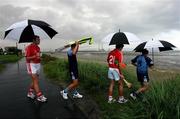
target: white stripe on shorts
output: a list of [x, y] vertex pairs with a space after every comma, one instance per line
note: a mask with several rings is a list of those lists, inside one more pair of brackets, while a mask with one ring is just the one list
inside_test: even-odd
[[40, 63], [26, 63], [27, 69], [28, 74], [40, 74]]

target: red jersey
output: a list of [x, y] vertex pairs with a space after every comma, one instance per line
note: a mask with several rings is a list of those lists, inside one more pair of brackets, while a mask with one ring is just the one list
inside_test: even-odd
[[119, 69], [119, 68], [118, 64], [123, 63], [123, 55], [122, 51], [117, 50], [119, 49], [115, 49], [111, 51], [110, 51], [107, 58], [107, 61], [110, 68], [115, 68]]
[[[40, 63], [40, 49], [38, 45], [34, 44], [30, 44], [30, 45], [26, 47], [25, 51], [26, 59], [27, 64], [28, 63], [32, 62], [33, 63]], [[34, 56], [35, 54], [36, 58], [30, 59], [27, 58], [30, 57]]]

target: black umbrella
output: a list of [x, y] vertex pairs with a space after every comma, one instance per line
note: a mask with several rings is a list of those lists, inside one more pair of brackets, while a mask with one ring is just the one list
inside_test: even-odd
[[172, 47], [176, 47], [174, 45], [166, 41], [160, 40], [149, 40], [151, 41], [147, 41], [140, 44], [134, 49], [134, 51], [139, 52], [140, 52], [144, 49], [151, 49], [156, 50], [161, 52], [162, 51], [173, 50]]
[[163, 51], [173, 50], [172, 47], [159, 47], [159, 50], [160, 52]]
[[118, 31], [120, 32], [112, 33], [110, 34], [105, 37], [102, 41], [103, 42], [108, 42], [109, 44], [109, 45], [124, 44], [130, 44], [132, 42], [136, 42], [141, 40], [137, 37], [137, 36], [132, 33], [128, 32], [122, 32]]
[[33, 20], [26, 20], [22, 21], [15, 23], [8, 28], [5, 32], [4, 40], [5, 39], [11, 39], [18, 40], [19, 43], [32, 42], [32, 39], [34, 35], [37, 35], [44, 39], [51, 38], [51, 39], [58, 33], [53, 29], [52, 29], [50, 25], [47, 23], [43, 21]]
[[154, 62], [154, 51], [160, 51], [158, 52], [164, 51], [173, 50], [172, 47], [176, 47], [174, 45], [166, 41], [162, 40], [152, 40], [154, 39], [147, 41], [140, 44], [133, 50], [137, 52], [142, 52], [143, 49], [149, 49], [147, 50], [152, 51], [152, 58]]

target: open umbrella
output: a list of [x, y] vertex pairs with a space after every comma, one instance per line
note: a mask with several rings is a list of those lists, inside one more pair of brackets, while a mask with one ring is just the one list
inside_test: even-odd
[[174, 50], [171, 48], [176, 47], [174, 45], [166, 41], [162, 40], [152, 40], [154, 39], [147, 41], [140, 44], [133, 50], [136, 52], [140, 52], [144, 49], [149, 49], [147, 50], [152, 51], [152, 56], [154, 62], [154, 52], [156, 51], [160, 52], [163, 51]]
[[57, 33], [54, 29], [52, 29], [50, 25], [47, 23], [43, 21], [35, 20], [23, 20], [25, 21], [21, 21], [13, 24], [8, 28], [7, 29], [5, 32], [4, 40], [5, 39], [11, 39], [18, 40], [19, 44], [20, 43], [32, 42], [33, 36], [36, 35], [41, 36], [39, 37], [45, 39], [49, 38], [53, 38]]
[[107, 43], [108, 41], [109, 45], [124, 44], [131, 44], [132, 42], [136, 42], [141, 40], [134, 34], [129, 32], [122, 32], [118, 31], [120, 32], [112, 33], [110, 34], [105, 37], [102, 41], [102, 42]]
[[149, 40], [151, 41], [147, 41], [140, 44], [134, 49], [134, 51], [139, 52], [140, 52], [144, 49], [149, 49], [156, 50], [161, 52], [162, 51], [172, 50], [172, 47], [176, 47], [174, 45], [166, 41], [160, 40]]

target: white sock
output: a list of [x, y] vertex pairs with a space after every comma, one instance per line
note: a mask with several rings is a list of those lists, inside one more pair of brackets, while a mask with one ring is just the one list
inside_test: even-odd
[[119, 96], [119, 100], [123, 100], [124, 98], [124, 96]]
[[114, 98], [111, 96], [109, 96], [109, 100], [112, 100]]

